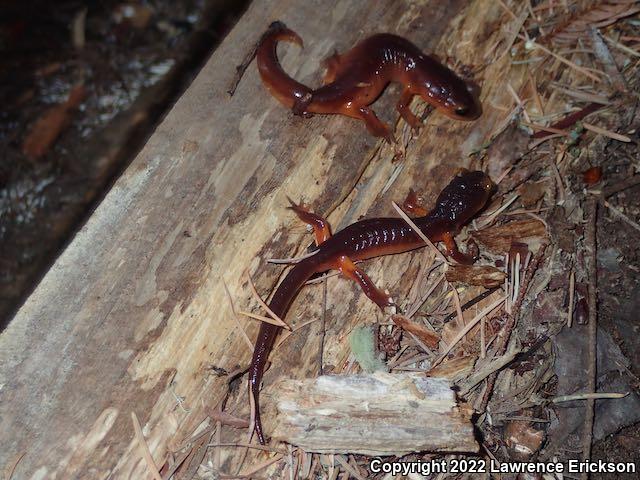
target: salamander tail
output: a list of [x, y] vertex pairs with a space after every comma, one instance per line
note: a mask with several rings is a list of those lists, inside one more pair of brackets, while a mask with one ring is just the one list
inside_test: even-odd
[[274, 21], [269, 27], [263, 38], [270, 36], [277, 41], [287, 41], [295, 44], [302, 48], [304, 47], [303, 41], [301, 37], [295, 32], [287, 27], [283, 22], [279, 21]]
[[[282, 22], [273, 22], [262, 37], [256, 53], [258, 69], [263, 82], [269, 91], [283, 104], [289, 108], [296, 106], [305, 113], [304, 107], [310, 100], [312, 96], [312, 90], [294, 79], [283, 70], [277, 55], [277, 45], [279, 41], [285, 41], [303, 47], [303, 41], [299, 35], [285, 26]], [[300, 107], [301, 98], [305, 100], [306, 104]]]

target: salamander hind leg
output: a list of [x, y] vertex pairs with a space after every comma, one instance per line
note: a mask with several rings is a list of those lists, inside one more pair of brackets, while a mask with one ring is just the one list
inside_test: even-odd
[[309, 211], [303, 204], [297, 204], [287, 197], [290, 203], [289, 209], [293, 210], [301, 221], [302, 221], [313, 228], [316, 244], [318, 246], [332, 236], [331, 229], [329, 223], [321, 216]]
[[383, 311], [385, 307], [394, 306], [395, 304], [389, 294], [378, 288], [375, 285], [365, 272], [358, 268], [348, 256], [341, 256], [338, 261], [338, 268], [344, 276], [353, 280], [359, 284], [366, 296], [379, 306]]
[[384, 137], [390, 144], [396, 143], [395, 138], [387, 125], [380, 120], [376, 115], [373, 110], [365, 106], [358, 109], [357, 114], [348, 114], [351, 116], [362, 119], [365, 123], [370, 133], [377, 137]]
[[453, 236], [450, 232], [446, 232], [443, 237], [442, 240], [445, 245], [447, 249], [447, 254], [457, 262], [466, 265], [470, 265], [474, 263], [477, 258], [477, 244], [476, 247], [476, 252], [471, 255], [462, 253], [458, 248]]
[[341, 56], [334, 49], [334, 53], [330, 56], [323, 60], [322, 65], [324, 66], [325, 70], [322, 81], [324, 85], [332, 83], [340, 72], [341, 60]]
[[405, 88], [402, 93], [396, 107], [403, 119], [414, 129], [419, 129], [422, 125], [421, 121], [411, 110], [409, 106], [414, 95], [409, 89]]

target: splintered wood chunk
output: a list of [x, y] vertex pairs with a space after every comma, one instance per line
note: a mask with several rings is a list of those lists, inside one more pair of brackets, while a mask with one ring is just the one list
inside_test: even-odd
[[520, 242], [528, 244], [530, 250], [535, 253], [547, 235], [545, 226], [541, 221], [532, 218], [530, 219], [514, 221], [495, 227], [489, 227], [472, 233], [472, 236], [489, 250], [494, 253], [503, 254], [509, 252], [512, 242]]
[[492, 266], [450, 265], [445, 275], [448, 282], [462, 282], [471, 285], [481, 286], [487, 288], [492, 288], [502, 285], [506, 276], [504, 272]]
[[426, 345], [431, 348], [436, 348], [438, 345], [441, 337], [435, 332], [420, 324], [413, 321], [402, 315], [392, 315], [391, 320], [397, 325], [403, 329], [415, 335]]
[[458, 405], [448, 380], [441, 378], [429, 378], [414, 372], [398, 374], [378, 372], [368, 375], [326, 376], [304, 380], [284, 379], [264, 392], [278, 403], [273, 438], [298, 446], [308, 452], [331, 453], [355, 453], [373, 456], [404, 455], [413, 452], [478, 452], [478, 445], [474, 437], [471, 419], [472, 409], [466, 405]]
[[469, 356], [456, 357], [449, 359], [445, 362], [439, 364], [435, 367], [431, 368], [427, 374], [431, 377], [445, 378], [453, 381], [461, 377], [468, 375], [472, 372], [474, 366], [477, 359], [477, 356], [467, 355]]

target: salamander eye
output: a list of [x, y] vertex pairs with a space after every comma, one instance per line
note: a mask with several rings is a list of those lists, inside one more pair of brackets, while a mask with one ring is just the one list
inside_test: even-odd
[[470, 109], [467, 107], [459, 107], [455, 109], [455, 113], [460, 116], [464, 116], [468, 114]]

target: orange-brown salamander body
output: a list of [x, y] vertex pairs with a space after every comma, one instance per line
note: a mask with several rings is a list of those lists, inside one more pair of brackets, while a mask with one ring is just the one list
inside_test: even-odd
[[276, 98], [296, 114], [305, 115], [313, 113], [330, 114], [341, 114], [363, 120], [372, 134], [389, 140], [393, 138], [388, 126], [379, 120], [369, 105], [375, 102], [390, 82], [400, 83], [403, 88], [397, 108], [401, 115], [412, 127], [417, 128], [422, 123], [410, 110], [409, 105], [413, 96], [417, 95], [443, 113], [457, 120], [474, 120], [480, 115], [481, 109], [466, 83], [451, 70], [404, 38], [391, 34], [377, 34], [367, 38], [342, 55], [336, 53], [326, 61], [327, 67], [323, 86], [314, 90], [294, 80], [282, 69], [277, 56], [276, 48], [279, 41], [290, 41], [302, 47], [302, 39], [280, 22], [274, 22], [263, 36], [256, 53], [259, 72], [265, 85]]
[[[367, 296], [382, 308], [394, 304], [389, 295], [377, 288], [369, 278], [354, 262], [380, 256], [404, 252], [424, 246], [424, 241], [402, 218], [376, 218], [359, 221], [332, 235], [328, 224], [324, 219], [296, 205], [291, 207], [302, 220], [313, 227], [317, 246], [317, 252], [295, 264], [278, 287], [269, 304], [270, 309], [281, 318], [285, 316], [291, 303], [306, 281], [314, 274], [335, 268], [345, 276], [356, 281]], [[413, 219], [414, 223], [432, 242], [444, 242], [451, 257], [458, 261], [468, 263], [472, 261], [457, 249], [453, 236], [485, 206], [491, 194], [493, 184], [487, 175], [479, 171], [461, 171], [440, 194], [432, 211], [424, 216]], [[280, 327], [262, 322], [249, 371], [249, 384], [255, 407], [255, 431], [260, 442], [264, 444], [264, 437], [260, 420], [259, 391], [265, 365]]]

